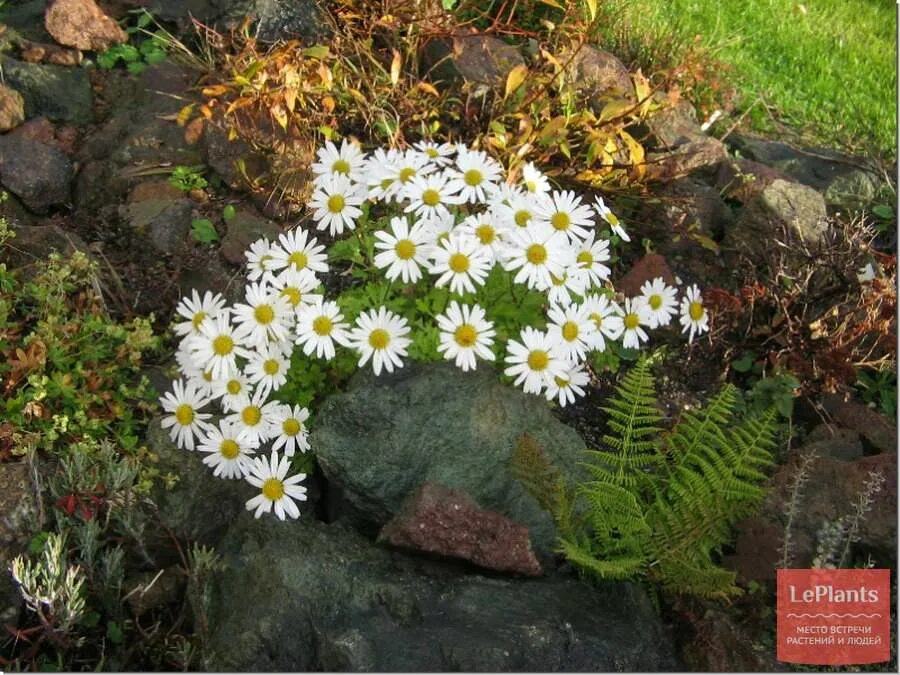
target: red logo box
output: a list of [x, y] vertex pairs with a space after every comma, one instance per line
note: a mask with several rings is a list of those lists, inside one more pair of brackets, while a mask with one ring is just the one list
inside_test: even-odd
[[777, 659], [784, 662], [821, 665], [848, 665], [884, 662], [890, 660], [890, 569], [865, 570], [779, 569], [777, 573]]

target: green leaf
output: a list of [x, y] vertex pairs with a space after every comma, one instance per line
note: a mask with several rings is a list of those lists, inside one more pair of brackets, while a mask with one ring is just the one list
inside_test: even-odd
[[139, 74], [145, 70], [147, 66], [147, 64], [137, 61], [139, 62], [132, 62], [127, 64], [127, 69], [130, 73], [135, 74]]
[[222, 216], [224, 221], [229, 222], [234, 218], [236, 214], [236, 210], [233, 205], [229, 204], [224, 207]]
[[214, 225], [209, 219], [193, 219], [191, 226], [191, 233], [194, 239], [201, 243], [210, 243], [220, 240]]
[[121, 626], [117, 622], [111, 621], [107, 624], [107, 632], [106, 634], [108, 639], [115, 644], [121, 644], [124, 640], [124, 632]]
[[789, 418], [792, 416], [794, 405], [794, 398], [790, 395], [777, 396], [775, 400], [775, 406], [779, 413], [784, 417]]
[[739, 373], [745, 373], [750, 371], [755, 361], [755, 355], [751, 352], [744, 352], [743, 356], [731, 363], [733, 370]]
[[327, 59], [330, 55], [329, 46], [318, 44], [317, 45], [303, 49], [301, 53], [305, 56], [318, 59]]
[[885, 220], [890, 220], [894, 218], [894, 214], [893, 210], [890, 206], [883, 204], [879, 204], [872, 207], [872, 213], [878, 217]]
[[449, 11], [453, 9], [458, 4], [458, 0], [442, 0], [442, 5], [443, 9]]

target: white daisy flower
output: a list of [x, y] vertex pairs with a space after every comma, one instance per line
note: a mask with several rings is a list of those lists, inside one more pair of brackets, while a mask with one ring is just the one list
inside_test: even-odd
[[621, 337], [624, 328], [621, 309], [616, 303], [611, 301], [605, 294], [591, 294], [586, 296], [582, 306], [583, 311], [593, 323], [595, 330], [590, 333], [587, 340], [591, 349], [602, 353], [606, 348], [606, 339], [617, 340]]
[[534, 223], [538, 209], [538, 199], [533, 195], [524, 193], [522, 194], [512, 194], [506, 202], [494, 201], [491, 208], [508, 230], [523, 229]]
[[247, 482], [260, 489], [261, 493], [246, 502], [247, 510], [255, 511], [254, 515], [257, 519], [264, 513], [270, 513], [274, 510], [275, 515], [282, 521], [287, 516], [296, 519], [301, 515], [295, 501], [307, 501], [306, 488], [297, 484], [307, 477], [301, 473], [287, 477], [290, 462], [287, 456], [279, 457], [278, 452], [273, 450], [269, 459], [256, 456], [248, 466]]
[[501, 261], [506, 249], [503, 237], [506, 232], [507, 228], [492, 211], [486, 211], [481, 213], [470, 215], [459, 224], [459, 231], [462, 235], [471, 237], [477, 242], [480, 249], [492, 264]]
[[456, 147], [448, 143], [440, 144], [428, 141], [420, 141], [413, 146], [416, 150], [424, 155], [431, 164], [440, 167], [451, 165], [453, 155], [456, 153]]
[[555, 376], [547, 385], [545, 394], [548, 401], [556, 399], [561, 407], [565, 407], [569, 403], [574, 403], [576, 399], [585, 396], [585, 388], [590, 380], [583, 364], [571, 362], [565, 366], [564, 374]]
[[521, 183], [526, 191], [531, 194], [538, 195], [543, 195], [549, 193], [551, 188], [548, 178], [530, 161], [523, 167], [521, 179]]
[[259, 389], [249, 397], [244, 398], [231, 414], [224, 418], [240, 429], [249, 443], [255, 447], [270, 440], [271, 422], [275, 415], [280, 404], [276, 401], [265, 402], [266, 394]]
[[243, 338], [233, 326], [227, 314], [223, 313], [213, 319], [208, 318], [202, 323], [199, 335], [189, 337], [187, 345], [196, 366], [204, 371], [211, 371], [211, 377], [216, 380], [224, 378], [237, 371], [236, 357], [240, 356], [246, 358], [250, 357], [250, 352], [243, 344]]
[[287, 298], [278, 291], [272, 289], [261, 283], [251, 283], [246, 286], [245, 293], [246, 303], [236, 303], [232, 311], [237, 325], [236, 334], [250, 346], [258, 348], [265, 347], [270, 340], [283, 341], [287, 339], [294, 316], [294, 311]]
[[310, 238], [308, 232], [299, 226], [291, 231], [283, 233], [279, 236], [278, 244], [272, 248], [270, 253], [272, 257], [268, 264], [269, 269], [274, 273], [280, 270], [297, 272], [315, 278], [317, 274], [328, 272], [327, 254], [324, 245], [318, 243], [315, 237]]
[[589, 284], [589, 278], [586, 272], [573, 262], [565, 267], [561, 276], [551, 275], [551, 285], [548, 291], [548, 300], [553, 305], [569, 306], [574, 300], [572, 294], [583, 298]]
[[365, 155], [357, 144], [344, 139], [339, 150], [331, 141], [327, 141], [324, 147], [320, 148], [317, 152], [318, 161], [312, 164], [311, 169], [317, 179], [325, 179], [332, 176], [338, 176], [358, 183], [365, 179], [366, 161]]
[[606, 205], [602, 197], [596, 196], [594, 207], [601, 219], [609, 225], [612, 231], [622, 240], [626, 242], [630, 242], [630, 238], [618, 218]]
[[549, 324], [548, 333], [557, 339], [564, 358], [568, 361], [584, 361], [590, 348], [590, 334], [595, 331], [595, 326], [582, 306], [571, 304], [564, 309], [558, 306], [551, 306], [548, 311]]
[[331, 360], [335, 355], [335, 342], [344, 346], [348, 346], [348, 325], [344, 319], [336, 302], [320, 300], [317, 304], [305, 306], [298, 314], [296, 328], [297, 335], [296, 344], [301, 345], [305, 354], [310, 357], [314, 352], [316, 357]]
[[394, 149], [385, 150], [378, 147], [368, 158], [366, 164], [366, 176], [367, 196], [370, 200], [390, 202], [402, 188], [396, 177], [396, 162], [402, 153]]
[[345, 229], [352, 231], [356, 226], [356, 220], [362, 215], [362, 211], [359, 207], [365, 199], [365, 193], [349, 179], [344, 176], [324, 176], [316, 187], [308, 204], [309, 209], [313, 211], [313, 218], [317, 221], [317, 230], [328, 230], [332, 237], [342, 234]]
[[709, 317], [708, 313], [703, 305], [703, 300], [699, 289], [696, 285], [692, 285], [686, 291], [681, 302], [681, 310], [679, 320], [683, 328], [682, 332], [689, 332], [689, 342], [692, 342], [695, 334], [701, 334], [709, 331]]
[[512, 185], [501, 180], [494, 188], [488, 199], [488, 204], [490, 208], [495, 208], [502, 205], [509, 205], [513, 200], [527, 196], [527, 194], [519, 185]]
[[471, 203], [485, 202], [488, 196], [496, 190], [502, 168], [496, 161], [491, 158], [483, 151], [465, 150], [459, 152], [454, 167], [448, 171], [450, 179], [447, 185], [448, 190], [459, 195], [460, 201]]
[[510, 243], [507, 248], [504, 268], [509, 271], [518, 270], [514, 279], [515, 283], [524, 283], [534, 290], [544, 291], [551, 287], [551, 275], [562, 279], [567, 260], [568, 243], [564, 234], [547, 228], [528, 227], [512, 230], [509, 235]]
[[589, 280], [592, 285], [600, 286], [610, 277], [611, 269], [602, 263], [610, 261], [609, 241], [605, 239], [595, 239], [596, 233], [591, 230], [585, 240], [577, 244], [576, 255], [577, 264], [587, 272]]
[[304, 307], [317, 303], [322, 299], [322, 295], [314, 292], [320, 285], [316, 278], [308, 269], [300, 271], [290, 267], [285, 269], [277, 276], [271, 280], [272, 289], [277, 292], [286, 299], [290, 307], [297, 313]]
[[549, 227], [558, 232], [563, 232], [571, 243], [576, 244], [581, 240], [585, 239], [593, 226], [592, 214], [590, 208], [582, 202], [581, 198], [571, 191], [556, 191], [538, 200], [535, 218], [538, 223]]
[[391, 232], [383, 231], [376, 231], [375, 236], [377, 240], [374, 245], [380, 252], [375, 255], [374, 264], [381, 269], [386, 269], [385, 276], [392, 282], [399, 277], [403, 283], [414, 283], [422, 277], [420, 266], [427, 266], [431, 237], [425, 226], [419, 222], [410, 229], [406, 216], [392, 218], [390, 222]]
[[436, 321], [441, 332], [438, 351], [444, 354], [445, 359], [455, 361], [455, 365], [465, 371], [476, 369], [476, 356], [486, 360], [495, 360], [491, 347], [494, 341], [495, 332], [492, 322], [486, 320], [484, 310], [478, 305], [461, 305], [452, 300], [444, 314], [436, 316]]
[[190, 349], [189, 344], [193, 336], [188, 336], [181, 341], [175, 355], [175, 359], [181, 373], [195, 388], [199, 395], [205, 398], [212, 398], [213, 388], [214, 380], [211, 369], [206, 370], [197, 364], [194, 356]]
[[192, 290], [192, 297], [184, 297], [176, 308], [176, 313], [185, 319], [174, 326], [175, 334], [183, 336], [200, 334], [200, 327], [206, 318], [214, 318], [221, 313], [226, 303], [221, 294], [214, 294], [208, 290], [201, 299], [197, 290]]
[[227, 420], [221, 420], [218, 427], [211, 427], [197, 449], [207, 454], [203, 458], [203, 463], [213, 468], [214, 476], [227, 479], [238, 479], [243, 478], [248, 470], [247, 464], [256, 450], [240, 429]]
[[676, 296], [678, 290], [667, 285], [661, 276], [646, 282], [641, 286], [641, 296], [644, 300], [648, 311], [649, 327], [654, 329], [660, 327], [669, 325], [672, 317], [677, 313], [678, 302]]
[[625, 300], [622, 319], [623, 325], [622, 341], [625, 348], [638, 349], [642, 342], [646, 342], [650, 337], [642, 327], [649, 326], [650, 320], [648, 309], [643, 298], [639, 296], [634, 298], [629, 298]]
[[428, 157], [422, 153], [412, 150], [408, 150], [394, 157], [389, 163], [377, 168], [373, 167], [370, 181], [374, 181], [377, 176], [379, 183], [379, 187], [383, 192], [382, 199], [386, 202], [399, 202], [405, 198], [405, 187], [412, 179], [418, 176], [425, 176], [435, 171], [435, 167], [429, 163]]
[[440, 275], [435, 285], [441, 288], [449, 283], [451, 292], [462, 294], [467, 291], [474, 294], [476, 285], [480, 286], [484, 283], [491, 266], [491, 262], [476, 239], [454, 232], [432, 249], [431, 254], [433, 261], [431, 274]]
[[429, 241], [428, 250], [429, 255], [433, 246], [445, 240], [457, 227], [455, 215], [449, 211], [420, 219], [417, 223], [422, 226], [424, 231], [427, 235]]
[[283, 447], [286, 457], [293, 457], [296, 451], [306, 452], [310, 446], [308, 440], [308, 430], [305, 423], [309, 416], [309, 410], [296, 404], [293, 408], [289, 405], [281, 405], [272, 417], [271, 423], [272, 427], [271, 433], [274, 440], [272, 450], [279, 450]]
[[271, 276], [274, 244], [265, 238], [261, 238], [250, 244], [250, 248], [244, 254], [247, 259], [248, 272], [246, 277], [251, 281], [257, 281]]
[[462, 203], [460, 197], [449, 189], [447, 173], [442, 172], [412, 178], [406, 185], [404, 195], [409, 202], [405, 209], [405, 213], [412, 213], [420, 219], [428, 219], [449, 214], [448, 206]]
[[243, 373], [236, 372], [225, 378], [213, 381], [213, 397], [220, 400], [222, 407], [225, 412], [231, 412], [243, 406], [243, 401], [249, 398], [252, 393], [252, 389], [247, 378]]
[[503, 372], [508, 376], [515, 377], [514, 385], [521, 385], [526, 393], [540, 394], [542, 389], [556, 376], [565, 376], [566, 363], [561, 352], [558, 339], [532, 327], [525, 327], [520, 334], [521, 342], [510, 339], [507, 344], [507, 354], [505, 362], [508, 366]]
[[383, 367], [388, 373], [393, 372], [394, 367], [401, 368], [403, 363], [400, 357], [407, 356], [407, 348], [411, 341], [408, 337], [410, 330], [406, 319], [388, 310], [384, 306], [374, 310], [364, 311], [359, 316], [349, 338], [350, 346], [360, 353], [359, 367], [364, 366], [371, 358], [375, 375], [379, 375]]
[[170, 413], [161, 420], [162, 429], [170, 429], [170, 438], [182, 449], [193, 450], [195, 446], [195, 438], [199, 440], [203, 434], [207, 432], [211, 426], [206, 420], [210, 417], [209, 413], [199, 412], [209, 401], [198, 394], [194, 385], [181, 379], [173, 381], [172, 392], [167, 392], [160, 398], [160, 402], [165, 412]]
[[244, 371], [251, 384], [259, 391], [266, 395], [281, 388], [287, 380], [287, 372], [290, 366], [289, 360], [277, 345], [270, 345], [252, 354]]

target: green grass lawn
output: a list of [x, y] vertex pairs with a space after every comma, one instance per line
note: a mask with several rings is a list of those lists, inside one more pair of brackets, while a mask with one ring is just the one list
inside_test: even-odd
[[896, 6], [892, 0], [653, 0], [601, 0], [605, 20], [601, 29], [601, 41], [638, 59], [654, 54], [654, 45], [687, 44], [697, 36], [716, 57], [731, 66], [730, 78], [741, 94], [740, 107], [745, 110], [756, 102], [748, 116], [756, 128], [765, 129], [773, 124], [773, 109], [779, 120], [813, 135], [814, 139], [886, 157], [895, 157], [896, 115]]

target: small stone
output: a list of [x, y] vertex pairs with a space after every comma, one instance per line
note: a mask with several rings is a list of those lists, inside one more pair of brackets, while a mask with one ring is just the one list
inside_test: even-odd
[[727, 158], [727, 152], [723, 143], [717, 139], [701, 135], [694, 140], [681, 144], [674, 149], [660, 153], [647, 153], [647, 177], [653, 180], [664, 182], [709, 167], [714, 167]]
[[87, 246], [83, 240], [72, 232], [68, 232], [56, 225], [14, 225], [13, 230], [16, 235], [12, 246], [8, 246], [3, 249], [0, 259], [12, 269], [28, 268], [29, 271], [37, 271], [38, 267], [43, 264], [49, 254], [54, 251], [67, 256], [77, 251], [88, 252]]
[[446, 81], [460, 80], [490, 87], [503, 87], [510, 71], [515, 67], [524, 64], [524, 58], [517, 48], [489, 35], [468, 35], [454, 37], [450, 39], [434, 39], [426, 47], [425, 60], [431, 67], [427, 74], [431, 79]]
[[0, 55], [0, 70], [3, 74], [5, 84], [19, 91], [25, 100], [25, 112], [27, 118], [43, 115], [52, 121], [75, 124], [86, 124], [92, 120], [92, 93], [88, 71], [82, 68], [72, 68], [55, 65], [26, 63]]
[[94, 0], [51, 0], [45, 15], [45, 27], [57, 42], [63, 45], [85, 51], [103, 51], [114, 45], [126, 42], [128, 38], [123, 29], [100, 9]]
[[651, 253], [644, 256], [615, 284], [615, 288], [623, 293], [627, 297], [634, 297], [641, 294], [640, 286], [661, 276], [668, 285], [675, 285], [675, 278], [666, 260], [663, 256]]
[[578, 89], [587, 92], [590, 100], [598, 108], [602, 107], [603, 103], [614, 98], [621, 98], [631, 101], [635, 100], [634, 86], [627, 68], [618, 58], [608, 52], [597, 49], [588, 45], [583, 45], [572, 59], [570, 65], [573, 85]]
[[463, 492], [447, 488], [431, 481], [427, 481], [406, 499], [397, 515], [380, 531], [379, 540], [404, 548], [468, 560], [484, 568], [530, 576], [540, 576], [543, 572], [531, 549], [527, 528], [497, 513], [482, 509]]
[[247, 142], [241, 139], [230, 140], [224, 131], [213, 125], [206, 124], [203, 137], [206, 151], [206, 163], [215, 171], [230, 188], [237, 190], [245, 190], [248, 186], [247, 181], [256, 179], [269, 171], [269, 161], [261, 154], [253, 150]]
[[896, 426], [889, 421], [887, 417], [868, 407], [857, 402], [845, 400], [840, 394], [826, 394], [822, 401], [826, 411], [832, 416], [837, 423], [860, 434], [877, 450], [883, 452], [896, 452], [898, 435]]
[[225, 260], [232, 264], [240, 265], [246, 262], [244, 254], [249, 248], [250, 244], [264, 237], [274, 242], [282, 232], [281, 228], [271, 221], [261, 217], [253, 210], [245, 208], [239, 208], [233, 218], [226, 223], [227, 232], [221, 243], [220, 251]]
[[0, 132], [6, 132], [20, 125], [25, 119], [25, 104], [24, 99], [20, 93], [15, 90], [0, 84]]
[[699, 139], [705, 136], [698, 121], [695, 109], [689, 102], [683, 100], [651, 115], [646, 122], [650, 136], [650, 147], [657, 149], [671, 149]]
[[182, 594], [186, 581], [184, 574], [178, 566], [171, 566], [160, 570], [149, 572], [145, 572], [126, 580], [124, 586], [128, 605], [134, 615], [139, 617], [152, 610], [178, 601]]
[[20, 49], [19, 53], [22, 60], [29, 63], [47, 63], [65, 66], [77, 66], [81, 64], [82, 60], [82, 56], [81, 51], [63, 48], [57, 45], [47, 44], [23, 40], [20, 44]]
[[0, 137], [0, 181], [9, 191], [18, 196], [29, 210], [41, 214], [48, 212], [51, 208], [66, 205], [71, 202], [71, 183], [74, 176], [74, 169], [69, 159], [59, 150], [27, 137], [8, 134]]
[[167, 188], [158, 185], [154, 188], [146, 187], [133, 191], [128, 203], [122, 210], [124, 215], [130, 226], [136, 233], [146, 236], [150, 242], [160, 253], [175, 254], [187, 244], [193, 214], [193, 202], [180, 195], [173, 197], [163, 197], [162, 194], [171, 194]]
[[777, 179], [790, 180], [785, 174], [761, 163], [745, 159], [725, 160], [719, 166], [715, 181], [715, 189], [726, 198], [742, 204], [748, 203], [757, 196]]

